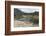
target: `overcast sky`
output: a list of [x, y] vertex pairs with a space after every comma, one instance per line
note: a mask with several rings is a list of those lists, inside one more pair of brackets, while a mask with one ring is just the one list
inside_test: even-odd
[[24, 12], [25, 13], [32, 13], [36, 11], [39, 11], [39, 9], [35, 9], [34, 7], [34, 9], [28, 8], [17, 8], [20, 10]]

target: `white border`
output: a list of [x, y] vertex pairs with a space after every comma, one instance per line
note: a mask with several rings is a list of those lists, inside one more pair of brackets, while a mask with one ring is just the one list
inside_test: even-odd
[[[42, 30], [42, 7], [40, 6], [28, 6], [16, 5], [11, 5], [11, 31], [21, 31], [32, 30]], [[39, 27], [14, 27], [14, 8], [34, 8], [39, 9], [39, 13], [40, 11], [39, 16]]]

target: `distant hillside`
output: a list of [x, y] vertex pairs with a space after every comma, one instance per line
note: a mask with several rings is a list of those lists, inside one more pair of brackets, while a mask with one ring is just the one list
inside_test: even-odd
[[39, 15], [39, 13], [40, 12], [36, 11], [33, 13], [25, 13], [22, 11], [16, 8], [14, 10], [14, 16], [17, 15]]
[[14, 15], [22, 15], [23, 13], [23, 12], [16, 8], [14, 10]]
[[36, 12], [32, 13], [24, 13], [24, 15], [39, 15], [39, 12], [34, 11]]

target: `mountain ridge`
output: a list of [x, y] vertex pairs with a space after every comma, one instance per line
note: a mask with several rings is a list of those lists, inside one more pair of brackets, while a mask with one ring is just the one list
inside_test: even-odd
[[16, 8], [15, 10], [14, 8], [14, 15], [39, 15], [39, 13], [40, 12], [36, 11], [32, 13], [25, 13], [22, 11]]

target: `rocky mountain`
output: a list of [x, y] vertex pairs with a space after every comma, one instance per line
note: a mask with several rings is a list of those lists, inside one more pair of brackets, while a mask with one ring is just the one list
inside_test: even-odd
[[25, 13], [22, 11], [16, 8], [14, 10], [14, 16], [17, 15], [39, 15], [39, 12], [38, 11], [34, 11], [34, 13]]
[[16, 8], [14, 10], [14, 16], [17, 15], [22, 15], [24, 13], [22, 11]]

